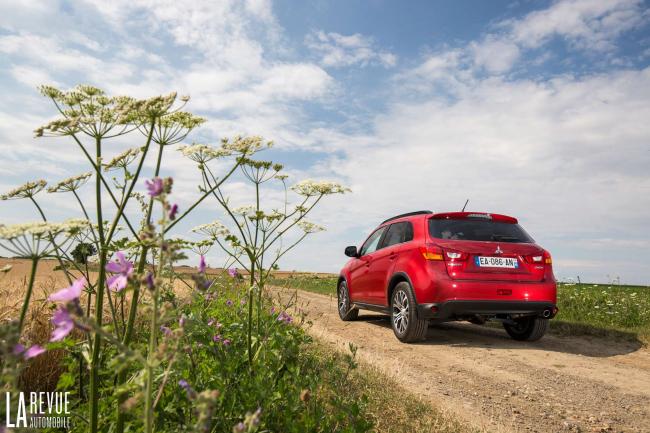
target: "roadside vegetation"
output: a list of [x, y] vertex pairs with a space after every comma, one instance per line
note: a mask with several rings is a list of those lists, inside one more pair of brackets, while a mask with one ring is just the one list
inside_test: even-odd
[[[551, 331], [557, 334], [568, 335], [588, 335], [604, 337], [621, 338], [629, 340], [639, 339], [646, 343], [650, 342], [650, 287], [607, 284], [585, 284], [559, 283], [558, 288], [558, 306], [560, 310], [557, 317], [551, 321]], [[326, 277], [306, 274], [290, 274], [285, 277], [272, 279], [272, 284], [293, 289], [298, 289], [326, 295], [336, 296], [337, 276]]]
[[[328, 350], [308, 336], [299, 308], [271, 298], [265, 288], [281, 257], [308, 236], [324, 229], [305, 218], [324, 197], [350, 191], [333, 181], [288, 181], [282, 165], [258, 157], [273, 144], [258, 136], [225, 138], [216, 146], [196, 144], [176, 148], [196, 166], [197, 191], [193, 202], [182, 209], [176, 202], [173, 178], [164, 177], [168, 152], [205, 121], [183, 110], [189, 98], [169, 95], [140, 100], [124, 96], [111, 97], [93, 86], [79, 86], [67, 92], [45, 85], [41, 90], [60, 117], [35, 130], [36, 136], [63, 139], [77, 149], [90, 170], [50, 185], [41, 179], [29, 182], [0, 196], [0, 201], [23, 200], [34, 207], [36, 221], [10, 225], [0, 224], [0, 246], [15, 258], [1, 269], [0, 279], [9, 278], [13, 264], [24, 264], [18, 291], [0, 290], [4, 300], [0, 330], [0, 376], [2, 388], [12, 398], [0, 408], [0, 431], [4, 431], [5, 411], [17, 406], [18, 392], [70, 391], [73, 432], [311, 432], [426, 431], [461, 432], [463, 427], [396, 386], [369, 370], [358, 369], [353, 345], [346, 354]], [[67, 198], [71, 207], [78, 205], [77, 218], [53, 223], [41, 197], [47, 192]], [[217, 208], [221, 217], [179, 233], [180, 222], [206, 202]], [[237, 206], [242, 197], [228, 195], [227, 181], [245, 185], [252, 204]], [[227, 258], [219, 270], [209, 270], [204, 256], [213, 248]], [[115, 156], [111, 143], [117, 137], [122, 143], [133, 141], [135, 146]], [[82, 200], [79, 190], [92, 183], [95, 200]], [[197, 258], [197, 267], [175, 266], [193, 252]], [[47, 268], [49, 285], [35, 283], [42, 268]], [[388, 412], [393, 418], [390, 423], [382, 416]]]

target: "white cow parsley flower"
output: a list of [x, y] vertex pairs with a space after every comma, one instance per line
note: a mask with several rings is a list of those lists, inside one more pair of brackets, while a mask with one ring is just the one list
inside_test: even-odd
[[302, 181], [291, 187], [292, 190], [301, 195], [307, 196], [324, 195], [349, 192], [350, 190], [336, 182], [322, 181], [316, 181], [309, 179]]

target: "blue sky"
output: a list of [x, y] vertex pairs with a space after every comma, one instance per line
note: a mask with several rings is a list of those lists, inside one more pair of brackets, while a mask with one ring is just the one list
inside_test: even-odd
[[[485, 1], [201, 1], [187, 2], [131, 0], [35, 1], [18, 3], [0, 0], [0, 92], [0, 187], [3, 191], [38, 177], [52, 182], [84, 170], [83, 159], [66, 140], [34, 139], [31, 131], [55, 115], [51, 107], [36, 93], [36, 85], [49, 83], [68, 88], [82, 82], [97, 85], [112, 93], [143, 97], [173, 91], [193, 96], [188, 108], [210, 120], [187, 141], [212, 142], [238, 133], [260, 134], [278, 143], [269, 156], [285, 164], [293, 180], [309, 177], [337, 180], [353, 188], [351, 195], [329, 199], [311, 218], [327, 227], [281, 263], [281, 268], [336, 272], [344, 262], [343, 246], [361, 242], [373, 226], [390, 215], [415, 209], [456, 210], [470, 197], [469, 209], [516, 215], [535, 239], [553, 253], [558, 277], [604, 282], [619, 276], [622, 282], [650, 284], [650, 228], [650, 122], [650, 14], [647, 2], [635, 0]], [[176, 177], [176, 196], [182, 207], [195, 195], [196, 171], [173, 150], [166, 174]], [[28, 203], [0, 202], [0, 221], [9, 223], [36, 218]], [[57, 197], [42, 195], [53, 220], [75, 215], [75, 207]], [[180, 229], [184, 236], [193, 225], [222, 216], [214, 204], [208, 204]], [[250, 190], [234, 181], [229, 190], [238, 204], [250, 202]], [[137, 144], [117, 142], [105, 150], [111, 155]], [[215, 266], [222, 261], [214, 249], [208, 257]], [[276, 201], [277, 191], [270, 190], [266, 199]]]

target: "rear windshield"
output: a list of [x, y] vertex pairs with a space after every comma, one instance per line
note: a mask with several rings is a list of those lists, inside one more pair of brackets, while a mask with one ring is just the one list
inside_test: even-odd
[[517, 224], [480, 219], [429, 219], [429, 231], [431, 236], [435, 238], [454, 240], [487, 241], [522, 243], [534, 243], [533, 239], [526, 233], [522, 227]]

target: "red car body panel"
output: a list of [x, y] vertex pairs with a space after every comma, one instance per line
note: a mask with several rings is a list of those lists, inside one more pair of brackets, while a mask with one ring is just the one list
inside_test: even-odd
[[[468, 212], [457, 212], [440, 214], [421, 214], [392, 219], [380, 225], [377, 229], [404, 221], [411, 221], [413, 229], [412, 240], [378, 250], [366, 255], [350, 259], [341, 271], [340, 278], [346, 280], [351, 302], [383, 307], [389, 307], [391, 283], [394, 279], [408, 280], [412, 287], [418, 304], [441, 304], [451, 301], [458, 301], [533, 302], [546, 303], [554, 307], [556, 303], [556, 284], [549, 254], [535, 243], [525, 243], [439, 239], [430, 235], [429, 228], [429, 219], [460, 219], [480, 215], [489, 215], [493, 221], [516, 224], [517, 219], [503, 215]], [[500, 257], [513, 259], [518, 265], [516, 269], [480, 268], [476, 262], [478, 256], [494, 256], [498, 247]], [[444, 259], [429, 260], [423, 254], [423, 248], [442, 255]], [[459, 255], [464, 259], [449, 258], [448, 251], [452, 256]], [[541, 257], [542, 262], [533, 262]]]

